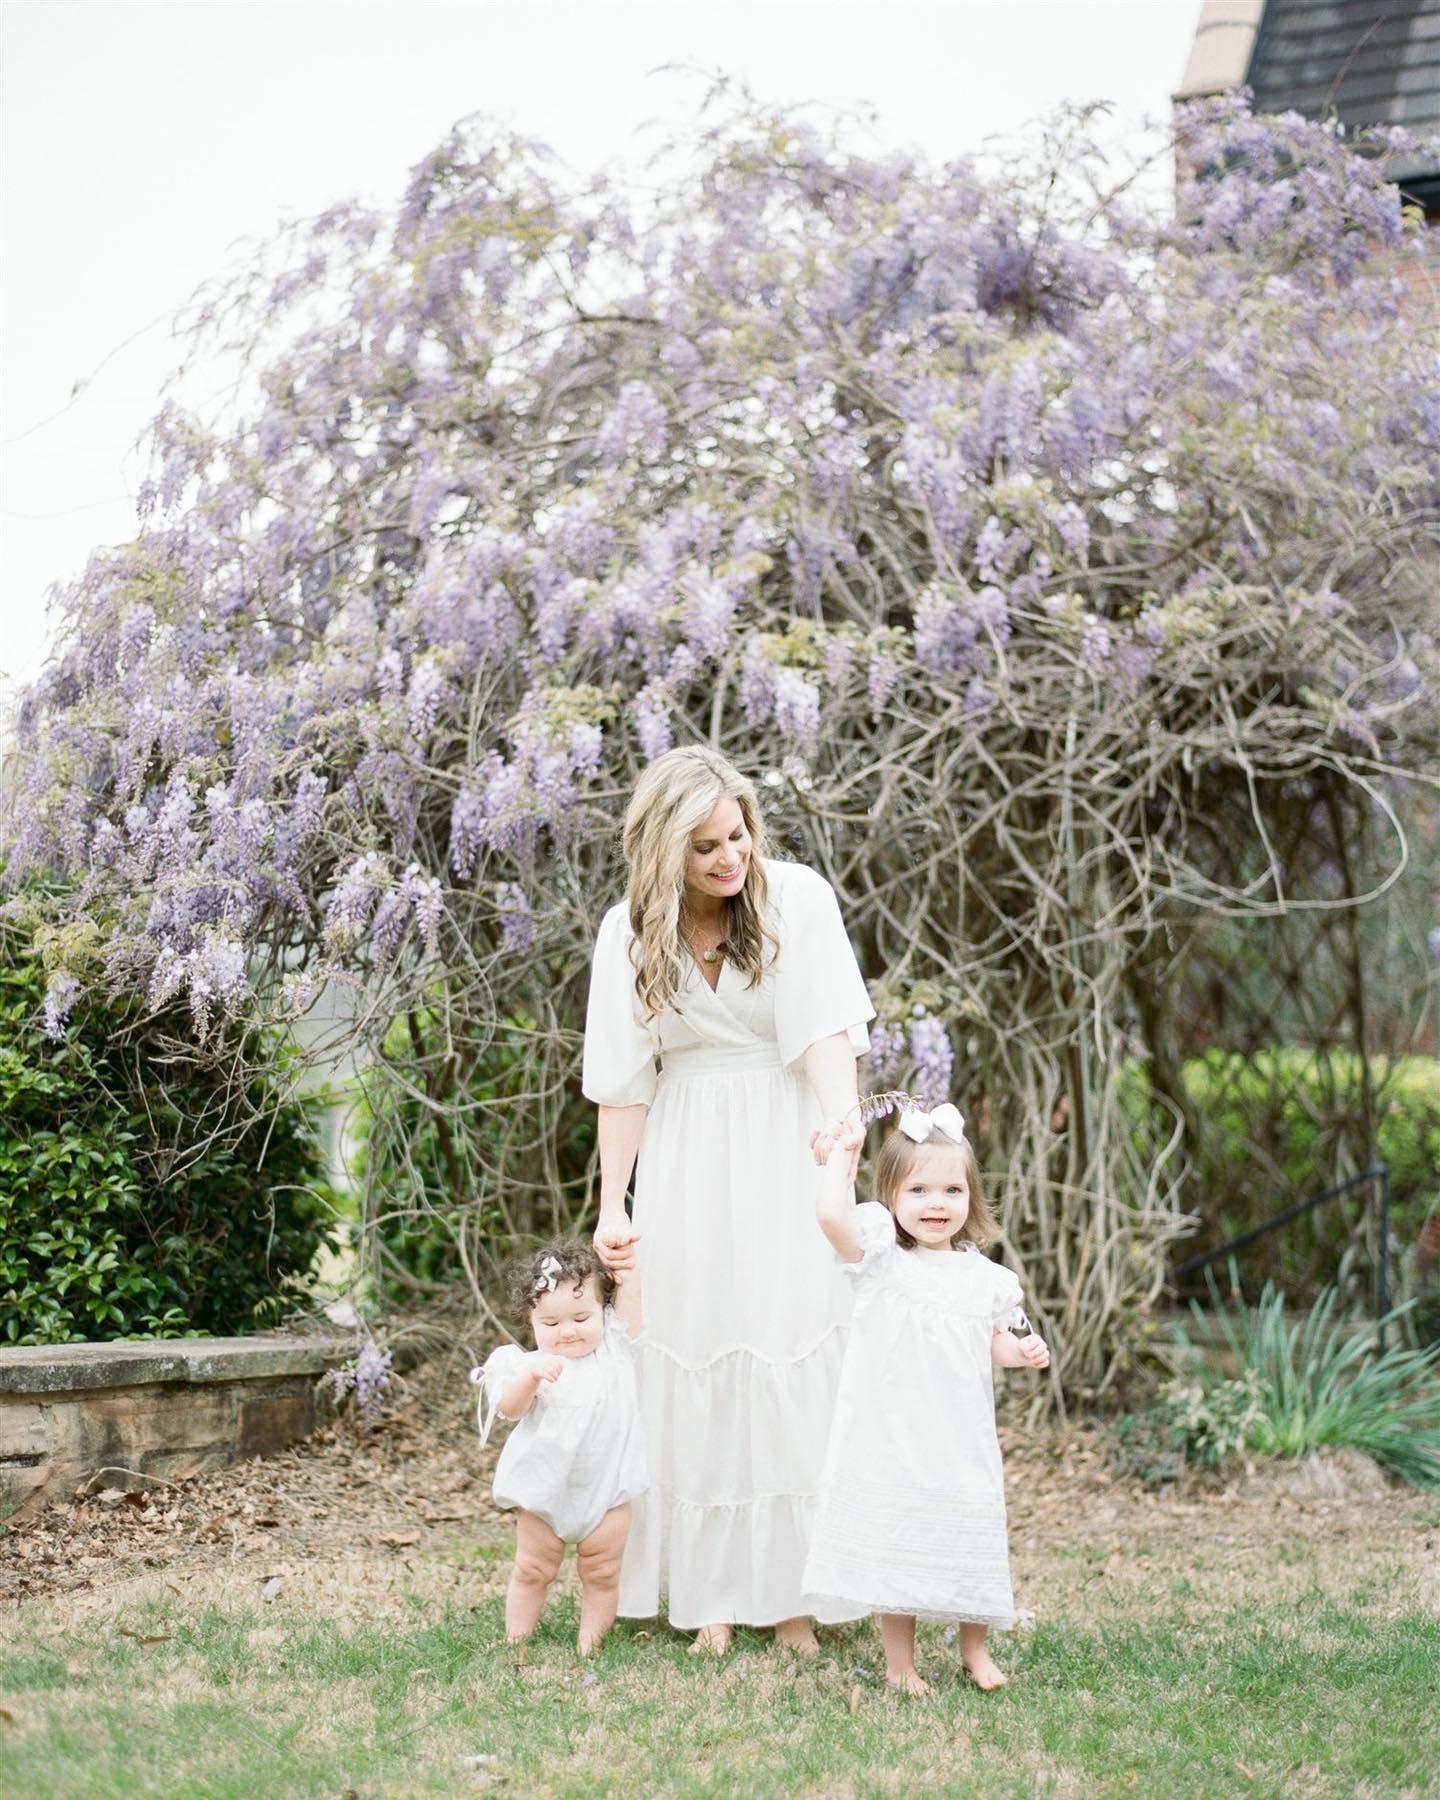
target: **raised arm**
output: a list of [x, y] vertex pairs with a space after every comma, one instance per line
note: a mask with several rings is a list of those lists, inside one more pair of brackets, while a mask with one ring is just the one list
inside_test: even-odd
[[641, 1291], [641, 1279], [638, 1269], [630, 1269], [615, 1276], [615, 1291], [612, 1303], [616, 1315], [632, 1339], [638, 1336], [643, 1328], [643, 1315]]
[[863, 1129], [855, 1122], [847, 1120], [839, 1123], [836, 1134], [828, 1148], [816, 1204], [817, 1221], [832, 1247], [844, 1262], [855, 1263], [862, 1259], [863, 1252], [856, 1212], [854, 1176], [864, 1139]]

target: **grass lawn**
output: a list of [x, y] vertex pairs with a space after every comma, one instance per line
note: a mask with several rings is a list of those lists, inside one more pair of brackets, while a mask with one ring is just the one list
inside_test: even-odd
[[291, 1452], [131, 1496], [67, 1497], [0, 1532], [0, 1800], [290, 1800], [367, 1800], [414, 1795], [901, 1795], [1372, 1796], [1440, 1794], [1440, 1497], [1387, 1483], [1365, 1459], [1263, 1466], [1223, 1484], [1156, 1492], [1117, 1474], [1094, 1430], [1007, 1431], [1007, 1482], [1016, 1597], [1033, 1622], [995, 1641], [1012, 1685], [991, 1696], [969, 1687], [940, 1629], [923, 1626], [921, 1667], [937, 1686], [928, 1703], [886, 1694], [876, 1634], [868, 1623], [825, 1634], [822, 1656], [805, 1664], [749, 1633], [722, 1663], [687, 1655], [687, 1637], [624, 1621], [591, 1665], [577, 1660], [574, 1574], [567, 1569], [524, 1665], [502, 1643], [501, 1604], [513, 1536], [489, 1496], [495, 1445], [477, 1449], [465, 1352], [414, 1371], [375, 1432], [335, 1425]]
[[883, 1692], [876, 1640], [865, 1625], [830, 1634], [821, 1658], [807, 1665], [749, 1635], [722, 1665], [687, 1656], [683, 1637], [624, 1624], [590, 1666], [576, 1659], [574, 1595], [555, 1600], [524, 1666], [504, 1647], [498, 1595], [464, 1609], [400, 1589], [401, 1616], [349, 1627], [287, 1604], [190, 1609], [174, 1595], [60, 1632], [33, 1615], [0, 1653], [4, 1737], [0, 1745], [0, 1793], [27, 1798], [158, 1795], [237, 1800], [274, 1796], [457, 1794], [496, 1786], [527, 1795], [915, 1794], [1419, 1794], [1440, 1791], [1440, 1616], [1396, 1607], [1396, 1591], [1376, 1582], [1341, 1599], [1315, 1586], [1276, 1602], [1215, 1606], [1182, 1577], [1131, 1619], [1118, 1610], [1058, 1620], [997, 1640], [1012, 1686], [987, 1697], [963, 1682], [955, 1651], [930, 1627], [922, 1665], [939, 1683], [931, 1702], [904, 1701]]

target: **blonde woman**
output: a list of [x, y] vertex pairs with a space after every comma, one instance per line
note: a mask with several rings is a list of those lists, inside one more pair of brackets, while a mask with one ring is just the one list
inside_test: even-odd
[[[697, 1631], [696, 1650], [725, 1651], [734, 1625], [774, 1626], [779, 1640], [807, 1653], [816, 1643], [801, 1603], [801, 1579], [849, 1314], [845, 1282], [814, 1224], [817, 1160], [829, 1147], [823, 1121], [840, 1119], [856, 1102], [856, 1057], [866, 1050], [872, 1009], [830, 885], [812, 869], [770, 859], [754, 787], [727, 760], [705, 748], [682, 748], [658, 757], [639, 778], [623, 827], [628, 896], [604, 916], [595, 947], [585, 1039], [583, 1092], [598, 1105], [602, 1200], [594, 1247], [611, 1270], [643, 1270], [647, 1317], [638, 1374], [653, 1485], [637, 1506], [621, 1576], [620, 1614], [653, 1617], [666, 1594], [671, 1624]], [[635, 1172], [633, 1220], [624, 1203]], [[838, 1609], [827, 1620], [860, 1616]]]

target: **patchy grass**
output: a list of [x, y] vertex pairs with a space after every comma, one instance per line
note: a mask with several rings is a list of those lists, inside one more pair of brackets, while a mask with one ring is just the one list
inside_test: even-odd
[[923, 1665], [938, 1683], [931, 1703], [903, 1702], [883, 1692], [877, 1642], [866, 1625], [830, 1634], [821, 1658], [804, 1665], [748, 1633], [721, 1665], [687, 1656], [685, 1638], [624, 1624], [590, 1666], [575, 1657], [573, 1595], [553, 1605], [523, 1667], [504, 1645], [498, 1596], [470, 1610], [419, 1605], [398, 1619], [351, 1627], [296, 1609], [187, 1608], [168, 1598], [58, 1634], [32, 1615], [22, 1638], [0, 1653], [0, 1702], [11, 1717], [0, 1745], [0, 1791], [46, 1800], [158, 1795], [234, 1800], [276, 1796], [459, 1794], [490, 1786], [539, 1795], [917, 1794], [1384, 1794], [1432, 1792], [1440, 1752], [1432, 1679], [1440, 1660], [1440, 1618], [1396, 1608], [1380, 1583], [1338, 1598], [1315, 1586], [1285, 1603], [1214, 1607], [1169, 1585], [1158, 1610], [1142, 1620], [1062, 1618], [999, 1642], [1013, 1685], [992, 1697], [970, 1688], [938, 1628], [925, 1629]]

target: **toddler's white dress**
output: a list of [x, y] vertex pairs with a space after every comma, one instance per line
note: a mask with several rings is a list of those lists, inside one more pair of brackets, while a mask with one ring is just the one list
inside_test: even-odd
[[[817, 871], [765, 858], [770, 920], [781, 945], [778, 959], [752, 989], [745, 974], [723, 961], [714, 992], [691, 960], [677, 1009], [646, 1023], [636, 997], [628, 911], [623, 902], [605, 914], [595, 947], [584, 1051], [583, 1093], [602, 1106], [649, 1106], [637, 1160], [633, 1215], [647, 1322], [637, 1372], [653, 1486], [636, 1508], [622, 1567], [619, 1612], [626, 1617], [653, 1617], [665, 1593], [670, 1623], [683, 1629], [724, 1622], [770, 1625], [803, 1614], [801, 1580], [851, 1304], [849, 1289], [814, 1219], [819, 1171], [808, 1144], [822, 1111], [804, 1071], [804, 1052], [816, 1040], [845, 1033], [857, 1055], [869, 1047], [865, 1023], [874, 1013], [831, 887]], [[858, 1617], [860, 1608], [822, 1607], [827, 1622]]]
[[956, 1250], [901, 1249], [889, 1210], [873, 1201], [855, 1209], [864, 1254], [859, 1262], [839, 1265], [854, 1279], [855, 1303], [804, 1579], [807, 1607], [849, 1607], [1007, 1627], [1014, 1622], [1001, 1454], [995, 1430], [991, 1342], [994, 1331], [1023, 1321], [1019, 1278], [972, 1247]]
[[[531, 1407], [516, 1423], [501, 1452], [494, 1475], [494, 1502], [501, 1509], [520, 1507], [541, 1517], [566, 1543], [579, 1543], [594, 1531], [611, 1508], [637, 1500], [648, 1485], [644, 1438], [636, 1397], [635, 1362], [639, 1346], [610, 1307], [605, 1308], [602, 1342], [586, 1357], [564, 1359], [565, 1369], [557, 1381], [539, 1384]], [[521, 1369], [526, 1353], [514, 1344], [499, 1346], [471, 1377], [484, 1385], [480, 1409], [481, 1440], [485, 1442], [497, 1412], [500, 1393]]]

